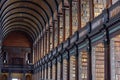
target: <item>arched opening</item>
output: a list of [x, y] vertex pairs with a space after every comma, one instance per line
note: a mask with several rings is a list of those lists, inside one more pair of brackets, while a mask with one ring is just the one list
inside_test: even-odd
[[[31, 51], [32, 45], [32, 40], [30, 40], [30, 38], [26, 33], [19, 31], [12, 31], [14, 32], [10, 32], [5, 38], [3, 42], [3, 50], [6, 54], [5, 53], [5, 58], [6, 62], [4, 63], [11, 65], [24, 65], [28, 63], [28, 58], [31, 60], [29, 60], [32, 64], [32, 56], [30, 56], [31, 53], [32, 55], [32, 49]], [[26, 57], [26, 55], [29, 53], [29, 56]]]

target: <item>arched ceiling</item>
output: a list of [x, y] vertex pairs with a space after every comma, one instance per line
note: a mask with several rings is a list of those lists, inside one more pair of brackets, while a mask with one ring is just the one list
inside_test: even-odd
[[17, 30], [23, 31], [30, 35], [33, 40], [35, 40], [40, 33], [49, 21], [51, 16], [53, 16], [54, 12], [54, 11], [58, 9], [58, 4], [62, 1], [60, 0], [0, 0], [0, 24], [1, 22], [0, 26], [2, 30], [3, 36], [3, 37], [7, 35], [8, 33], [12, 31]]

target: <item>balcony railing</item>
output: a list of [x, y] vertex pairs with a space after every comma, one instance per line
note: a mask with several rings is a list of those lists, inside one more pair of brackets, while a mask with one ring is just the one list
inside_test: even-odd
[[58, 49], [56, 53], [56, 54], [54, 52], [54, 55], [51, 55], [54, 50], [49, 54], [45, 56], [48, 56], [47, 59], [44, 59], [48, 61], [45, 62], [49, 61], [50, 57], [51, 59], [51, 56], [53, 56], [62, 51], [64, 47], [65, 48], [66, 48], [73, 43], [74, 43], [79, 40], [80, 40], [85, 37], [85, 36], [89, 34], [97, 32], [95, 31], [103, 28], [103, 24], [109, 23], [111, 20], [118, 18], [120, 18], [120, 0], [117, 1], [119, 2], [117, 2], [109, 8], [104, 10], [103, 11], [103, 12], [90, 22], [84, 27], [81, 29], [76, 33], [61, 44], [56, 48]]
[[2, 72], [10, 72], [8, 71], [15, 72], [25, 72], [23, 71], [27, 72], [25, 71], [29, 72], [32, 72], [34, 68], [33, 69], [33, 65], [11, 65], [5, 64], [7, 65], [3, 65], [2, 68]]

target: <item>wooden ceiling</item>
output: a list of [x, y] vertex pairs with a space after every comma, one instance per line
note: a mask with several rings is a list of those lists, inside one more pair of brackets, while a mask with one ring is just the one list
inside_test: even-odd
[[46, 23], [48, 23], [50, 19], [53, 15], [56, 9], [57, 11], [58, 9], [58, 4], [62, 1], [60, 0], [0, 0], [0, 20], [3, 36], [3, 37], [7, 35], [9, 32], [17, 30], [23, 31], [30, 35], [33, 40], [33, 42], [44, 28], [46, 25]]

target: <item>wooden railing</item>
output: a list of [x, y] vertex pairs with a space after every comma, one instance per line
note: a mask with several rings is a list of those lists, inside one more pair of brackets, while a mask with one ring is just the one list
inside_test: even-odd
[[[68, 47], [68, 46], [76, 42], [77, 41], [81, 40], [82, 38], [87, 36], [89, 33], [93, 33], [96, 29], [100, 29], [104, 26], [102, 25], [110, 22], [108, 21], [110, 21], [114, 18], [120, 18], [120, 0], [117, 1], [119, 2], [117, 2], [110, 7], [110, 8], [103, 10], [103, 12], [90, 22], [88, 22], [88, 24], [84, 27], [79, 30], [73, 35], [57, 47], [57, 48], [52, 51], [47, 55], [45, 55], [49, 57], [45, 57], [49, 59], [47, 60], [48, 62], [50, 57], [51, 59], [51, 56], [55, 56], [57, 53], [58, 55], [58, 53], [64, 51], [62, 50]], [[54, 52], [54, 50], [56, 50], [57, 49], [59, 50], [55, 51], [54, 55], [51, 53]], [[45, 62], [44, 60], [43, 64]], [[41, 60], [40, 62], [42, 63]]]

